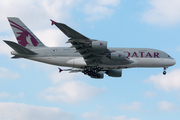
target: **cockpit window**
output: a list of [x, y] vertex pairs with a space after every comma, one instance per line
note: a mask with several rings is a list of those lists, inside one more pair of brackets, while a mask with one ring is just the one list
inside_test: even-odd
[[167, 56], [171, 58], [171, 56], [169, 55]]

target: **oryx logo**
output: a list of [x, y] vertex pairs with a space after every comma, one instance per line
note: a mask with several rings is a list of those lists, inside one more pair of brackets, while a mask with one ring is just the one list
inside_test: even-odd
[[[29, 33], [26, 29], [21, 26], [10, 20], [9, 21], [11, 26], [19, 30], [18, 33], [17, 31], [13, 31], [17, 33], [16, 34], [18, 34], [16, 37], [16, 38], [19, 44], [25, 47], [29, 44], [30, 45], [37, 46], [39, 43], [38, 42], [34, 37], [34, 36]], [[19, 32], [20, 31], [22, 32]]]
[[104, 45], [102, 44], [104, 43], [100, 43], [100, 46]]

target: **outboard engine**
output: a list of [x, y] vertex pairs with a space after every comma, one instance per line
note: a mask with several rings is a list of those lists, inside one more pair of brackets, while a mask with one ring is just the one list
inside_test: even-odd
[[94, 50], [106, 50], [107, 48], [107, 43], [108, 42], [104, 41], [95, 40], [94, 42], [93, 40], [89, 46], [92, 46], [90, 47]]

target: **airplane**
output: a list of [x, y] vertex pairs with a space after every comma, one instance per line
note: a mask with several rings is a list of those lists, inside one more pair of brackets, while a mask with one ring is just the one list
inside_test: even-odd
[[122, 69], [131, 68], [141, 68], [145, 67], [152, 68], [156, 68], [160, 67], [164, 68], [163, 74], [166, 75], [166, 68], [175, 65], [176, 62], [171, 56], [164, 52], [159, 50], [146, 48], [107, 48], [107, 41], [102, 41], [89, 38], [85, 36], [74, 30], [65, 24], [56, 22], [51, 19], [51, 25], [55, 25], [57, 27], [70, 39], [65, 43], [70, 43], [73, 45], [70, 47], [48, 47], [43, 44], [31, 31], [19, 18], [13, 17], [8, 17], [8, 20], [18, 42], [18, 44], [12, 41], [3, 40], [4, 42], [10, 46], [10, 47], [15, 50], [10, 53], [15, 56], [11, 58], [23, 58], [27, 59], [41, 62], [58, 66], [71, 67], [71, 69], [64, 69], [58, 68], [60, 73], [63, 71], [69, 71], [70, 73], [74, 73], [81, 72], [93, 78], [100, 79], [104, 78], [104, 73], [111, 77], [122, 77]]

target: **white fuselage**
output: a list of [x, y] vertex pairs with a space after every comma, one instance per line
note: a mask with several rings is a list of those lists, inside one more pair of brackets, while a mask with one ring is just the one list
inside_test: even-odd
[[[166, 53], [165, 52], [153, 49], [139, 48], [108, 48], [111, 50], [120, 51], [124, 51], [122, 52], [126, 53], [126, 58], [135, 62], [128, 64], [122, 64], [122, 62], [116, 61], [106, 57], [103, 58], [101, 64], [98, 64], [98, 66], [103, 68], [103, 70], [115, 69], [119, 69], [137, 67], [168, 67], [173, 65], [176, 63], [175, 60]], [[77, 68], [82, 68], [87, 65], [82, 56], [78, 53], [74, 53], [75, 49], [74, 48], [60, 47], [53, 47], [51, 48], [47, 47], [44, 47], [36, 49], [31, 49], [35, 52], [38, 53], [37, 55], [23, 56], [22, 57], [32, 60], [33, 60], [54, 65], [61, 66]]]

